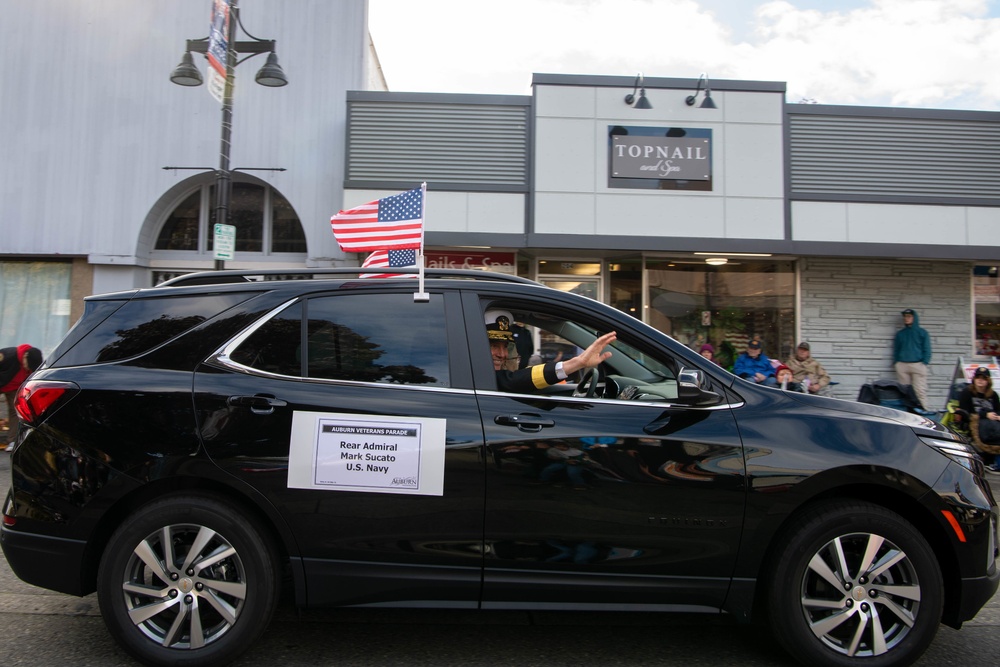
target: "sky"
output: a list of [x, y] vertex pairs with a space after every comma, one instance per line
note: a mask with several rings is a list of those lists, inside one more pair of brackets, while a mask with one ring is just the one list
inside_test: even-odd
[[530, 95], [533, 73], [692, 78], [785, 82], [787, 101], [826, 104], [1000, 111], [1000, 0], [625, 0], [369, 0], [369, 27], [390, 91], [519, 95]]

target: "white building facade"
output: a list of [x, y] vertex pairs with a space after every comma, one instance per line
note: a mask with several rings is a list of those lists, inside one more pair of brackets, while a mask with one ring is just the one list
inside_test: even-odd
[[[185, 50], [186, 42], [207, 36], [213, 7], [211, 0], [158, 3], [111, 0], [51, 4], [13, 0], [5, 3], [0, 39], [8, 53], [22, 54], [18, 65], [0, 71], [0, 145], [4, 146], [0, 180], [0, 346], [29, 342], [47, 350], [58, 342], [82, 310], [83, 295], [151, 285], [156, 273], [213, 268], [214, 261], [206, 232], [213, 213], [215, 173], [220, 164], [222, 107], [203, 85], [189, 88], [173, 84], [169, 77]], [[345, 91], [384, 87], [367, 31], [366, 0], [340, 0], [334, 3], [280, 3], [267, 0], [243, 0], [238, 3], [244, 29], [256, 37], [275, 40], [277, 57], [290, 83], [278, 89], [255, 84], [254, 77], [267, 55], [258, 55], [236, 66], [230, 156], [234, 184], [231, 212], [241, 223], [236, 250], [242, 266], [324, 263], [341, 256], [327, 226], [302, 222], [327, 220], [342, 200]], [[205, 57], [194, 53], [197, 66], [207, 76]], [[238, 29], [238, 39], [251, 40]]]

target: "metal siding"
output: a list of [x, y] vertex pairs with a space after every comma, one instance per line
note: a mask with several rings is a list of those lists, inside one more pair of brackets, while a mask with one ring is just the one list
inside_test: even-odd
[[[186, 88], [172, 84], [167, 77], [181, 57], [186, 40], [206, 35], [211, 2], [146, 3], [123, 0], [59, 3], [59, 8], [30, 0], [5, 0], [0, 41], [10, 53], [35, 54], [44, 43], [46, 58], [26, 58], [19, 66], [0, 69], [0, 142], [5, 160], [0, 166], [0, 254], [120, 257], [125, 264], [142, 260], [148, 249], [137, 242], [152, 239], [153, 229], [144, 236], [144, 224], [162, 196], [199, 172], [195, 170], [164, 171], [163, 166], [214, 167], [219, 163], [221, 109], [204, 87]], [[231, 154], [233, 168], [283, 167], [287, 172], [254, 171], [252, 175], [273, 185], [289, 199], [303, 223], [312, 259], [342, 258], [329, 227], [329, 217], [342, 205], [345, 93], [363, 86], [363, 58], [368, 43], [365, 0], [322, 3], [283, 3], [240, 0], [242, 22], [251, 33], [276, 41], [280, 62], [291, 84], [271, 90], [253, 82], [264, 57], [254, 58], [237, 67]], [[205, 75], [205, 60], [199, 56], [195, 63]]]
[[830, 195], [967, 198], [1000, 200], [1000, 123], [988, 121], [818, 115], [789, 113], [791, 195], [817, 194]]
[[347, 180], [352, 182], [425, 181], [441, 184], [513, 185], [528, 187], [528, 106], [349, 101]]

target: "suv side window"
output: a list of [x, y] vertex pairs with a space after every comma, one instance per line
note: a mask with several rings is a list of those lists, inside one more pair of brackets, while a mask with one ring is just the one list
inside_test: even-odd
[[[448, 351], [444, 323], [444, 298], [440, 295], [431, 295], [430, 302], [414, 302], [411, 294], [359, 294], [313, 297], [290, 306], [259, 328], [231, 354], [231, 360], [270, 373], [321, 379], [438, 386], [449, 386]], [[306, 354], [302, 355], [303, 335]]]
[[[608, 330], [608, 325], [601, 325], [525, 304], [496, 302], [484, 304], [484, 310], [495, 309], [508, 311], [515, 321], [511, 328], [515, 340], [508, 345], [507, 361], [500, 370], [514, 372], [529, 366], [568, 360], [578, 355], [597, 338]], [[600, 365], [601, 377], [597, 395], [606, 398], [641, 399], [648, 400], [673, 400], [678, 399], [677, 360], [661, 354], [653, 355], [636, 347], [620, 337], [607, 348], [613, 355]], [[585, 374], [578, 372], [569, 376], [565, 382], [545, 388], [542, 393], [552, 394], [570, 393], [583, 378]]]
[[[251, 292], [236, 292], [228, 294], [221, 294], [130, 300], [98, 324], [58, 361], [60, 366], [67, 366], [116, 361], [145, 353], [157, 346], [170, 340], [224, 311], [256, 295]], [[106, 316], [112, 308], [98, 301], [93, 308], [88, 304], [87, 319], [93, 321]]]

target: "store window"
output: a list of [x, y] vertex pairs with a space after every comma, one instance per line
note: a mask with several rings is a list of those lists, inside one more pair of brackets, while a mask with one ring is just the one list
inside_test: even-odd
[[22, 344], [29, 344], [42, 350], [45, 355], [51, 352], [65, 336], [71, 325], [70, 308], [72, 266], [70, 262], [19, 261], [2, 261], [0, 265], [0, 330], [0, 347], [10, 347]]
[[997, 266], [975, 266], [973, 274], [975, 321], [975, 353], [979, 355], [996, 356], [1000, 355], [1000, 279]]
[[602, 294], [601, 262], [593, 262], [574, 260], [548, 259], [538, 260], [538, 281], [547, 286], [562, 291], [578, 294], [597, 300], [601, 300]]
[[[716, 359], [725, 367], [730, 367], [752, 337], [764, 340], [764, 352], [773, 359], [786, 359], [795, 346], [795, 284], [794, 263], [789, 261], [768, 262], [731, 261], [723, 266], [711, 266], [700, 260], [647, 259], [610, 263], [609, 268], [610, 305], [639, 318], [695, 350], [707, 343], [714, 347]], [[647, 288], [643, 294], [643, 268], [646, 273]]]
[[642, 286], [643, 261], [638, 258], [626, 260], [617, 260], [609, 263], [608, 267], [609, 283], [609, 305], [629, 314], [638, 319], [644, 320]]
[[[307, 250], [304, 231], [297, 215], [287, 199], [274, 189], [253, 183], [233, 182], [229, 210], [229, 223], [236, 227], [236, 253], [257, 253], [265, 255], [292, 253], [304, 254]], [[167, 217], [157, 235], [155, 251], [184, 251], [201, 255], [211, 254], [213, 249], [213, 226], [216, 221], [215, 198], [216, 185], [212, 184], [203, 186], [185, 198]]]

